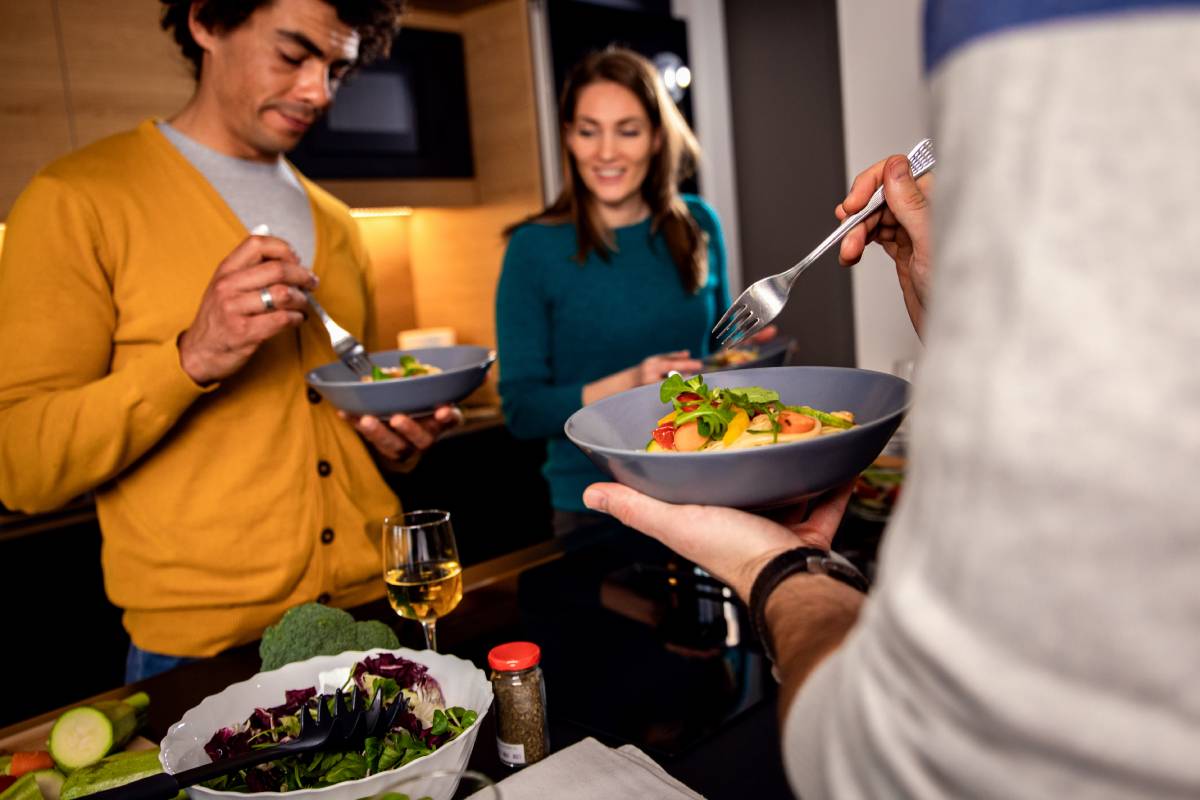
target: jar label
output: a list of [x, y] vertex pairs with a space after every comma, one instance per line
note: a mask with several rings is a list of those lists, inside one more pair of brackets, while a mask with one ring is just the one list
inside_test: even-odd
[[497, 742], [499, 757], [502, 762], [509, 764], [526, 764], [525, 748], [523, 744], [514, 744], [505, 742], [497, 737]]

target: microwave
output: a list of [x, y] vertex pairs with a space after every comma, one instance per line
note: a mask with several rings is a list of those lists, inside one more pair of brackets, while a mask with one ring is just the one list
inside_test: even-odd
[[396, 36], [389, 56], [354, 72], [338, 90], [334, 103], [289, 154], [290, 160], [310, 179], [408, 178], [468, 178], [474, 175], [467, 97], [463, 40], [457, 33], [405, 27]]

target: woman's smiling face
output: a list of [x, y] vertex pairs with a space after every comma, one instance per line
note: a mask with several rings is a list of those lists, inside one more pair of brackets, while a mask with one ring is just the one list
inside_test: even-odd
[[654, 156], [661, 149], [661, 134], [654, 129], [645, 109], [634, 93], [625, 87], [610, 81], [596, 81], [580, 89], [576, 101], [574, 119], [567, 123], [567, 146], [584, 183], [605, 217], [619, 217], [639, 212], [644, 204], [641, 189]]

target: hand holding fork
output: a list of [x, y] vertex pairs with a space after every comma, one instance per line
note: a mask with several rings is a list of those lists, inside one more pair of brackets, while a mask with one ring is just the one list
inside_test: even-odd
[[[713, 332], [720, 343], [731, 344], [755, 333], [772, 321], [784, 307], [795, 279], [831, 247], [884, 205], [883, 189], [881, 185], [871, 197], [866, 206], [859, 211], [850, 215], [804, 259], [787, 271], [759, 280], [746, 289], [729, 308], [714, 327]], [[916, 179], [930, 170], [935, 164], [931, 140], [925, 139], [918, 143], [908, 155], [912, 177]], [[915, 315], [909, 292], [906, 288], [905, 297], [915, 325], [919, 328], [919, 311]]]

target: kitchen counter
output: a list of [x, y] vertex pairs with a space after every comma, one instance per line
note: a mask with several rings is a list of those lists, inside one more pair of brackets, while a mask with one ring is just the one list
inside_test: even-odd
[[[548, 540], [465, 569], [464, 602], [438, 625], [442, 650], [469, 659], [486, 671], [486, 653], [495, 644], [518, 639], [536, 641], [542, 648], [553, 749], [563, 748], [590, 735], [611, 746], [633, 743], [661, 763], [674, 776], [708, 798], [789, 797], [779, 756], [775, 705], [776, 688], [739, 604], [652, 540], [607, 521], [591, 530], [562, 539]], [[152, 697], [146, 736], [155, 741], [188, 709], [208, 695], [256, 673], [260, 662], [252, 644], [99, 696], [116, 698], [142, 688]], [[498, 780], [508, 773], [495, 756], [493, 715], [485, 717], [470, 764]], [[406, 647], [421, 647], [420, 626], [398, 618], [383, 600], [351, 611], [359, 619], [383, 619], [394, 626]], [[57, 710], [0, 730], [0, 740], [54, 718]]]

